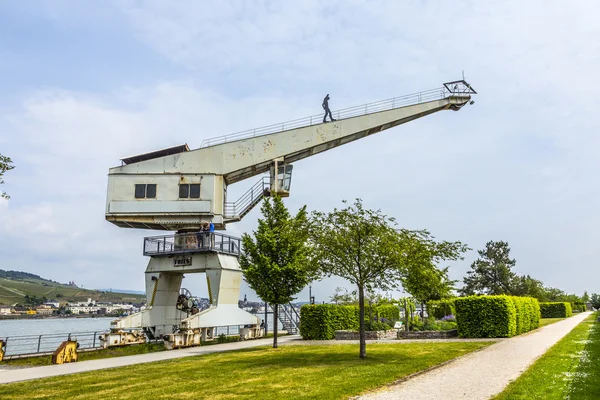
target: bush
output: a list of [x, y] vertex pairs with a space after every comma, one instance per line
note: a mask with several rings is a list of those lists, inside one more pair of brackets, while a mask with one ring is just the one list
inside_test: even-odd
[[544, 302], [540, 304], [541, 318], [566, 318], [572, 316], [572, 308], [570, 303], [566, 302]]
[[427, 312], [429, 316], [437, 319], [441, 319], [449, 315], [454, 315], [455, 313], [454, 299], [444, 299], [446, 300], [431, 301], [427, 303]]
[[388, 324], [384, 322], [376, 321], [365, 321], [365, 330], [368, 331], [378, 331], [389, 330], [390, 328], [389, 324]]
[[587, 311], [586, 310], [586, 304], [582, 302], [576, 302], [572, 304], [572, 311], [583, 312]]
[[504, 296], [473, 296], [455, 299], [456, 317], [459, 336], [471, 338], [504, 337], [511, 337], [539, 327], [539, 304], [536, 299], [527, 297]]
[[[375, 318], [381, 322], [384, 322], [393, 327], [395, 323], [400, 319], [400, 310], [398, 306], [394, 305], [387, 304], [385, 305], [377, 306], [373, 306], [373, 314]], [[369, 316], [368, 307], [367, 305], [365, 308], [365, 320], [368, 320]], [[356, 305], [357, 312], [358, 314], [358, 308]]]
[[417, 331], [445, 331], [450, 330], [457, 329], [457, 324], [453, 321], [437, 321], [433, 319], [428, 319], [426, 323], [422, 321], [418, 320], [410, 326], [410, 330]]
[[335, 339], [335, 330], [358, 330], [359, 326], [358, 312], [357, 311], [358, 307], [354, 306], [343, 306], [331, 304], [322, 304], [320, 305], [305, 305], [301, 307], [300, 314], [300, 334], [304, 340], [328, 340]]

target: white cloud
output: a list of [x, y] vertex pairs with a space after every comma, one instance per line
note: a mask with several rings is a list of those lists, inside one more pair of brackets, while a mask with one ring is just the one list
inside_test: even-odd
[[[369, 207], [382, 209], [408, 228], [429, 228], [438, 238], [465, 241], [477, 250], [489, 240], [507, 240], [512, 246], [520, 273], [526, 273], [569, 291], [591, 290], [589, 276], [598, 237], [600, 190], [595, 183], [600, 172], [595, 151], [600, 144], [595, 97], [600, 85], [595, 77], [600, 61], [600, 31], [596, 26], [597, 3], [583, 1], [570, 4], [535, 1], [425, 3], [384, 1], [222, 2], [217, 3], [134, 1], [118, 4], [140, 41], [181, 68], [178, 76], [156, 76], [154, 86], [131, 86], [92, 93], [70, 90], [67, 76], [63, 87], [45, 88], [22, 96], [22, 102], [0, 113], [1, 151], [12, 156], [17, 168], [6, 176], [6, 189], [14, 198], [0, 202], [0, 241], [11, 244], [11, 250], [0, 253], [0, 268], [22, 268], [59, 280], [75, 280], [87, 286], [114, 287], [116, 277], [140, 290], [146, 261], [139, 252], [143, 232], [118, 229], [103, 220], [107, 170], [125, 156], [186, 142], [197, 148], [202, 139], [318, 113], [323, 92], [330, 91], [334, 107], [350, 106], [428, 88], [458, 76], [462, 68], [479, 93], [475, 105], [456, 113], [444, 112], [300, 162], [295, 169], [289, 205], [293, 210], [306, 203], [311, 209], [330, 210], [342, 199], [363, 198]], [[56, 24], [81, 29], [82, 24], [73, 23], [84, 10], [62, 7], [51, 15]], [[257, 209], [229, 231], [235, 235], [255, 228]], [[338, 283], [315, 284], [318, 298], [325, 299]], [[452, 265], [453, 278], [461, 278], [469, 262]], [[232, 198], [251, 184], [244, 182], [231, 188]]]

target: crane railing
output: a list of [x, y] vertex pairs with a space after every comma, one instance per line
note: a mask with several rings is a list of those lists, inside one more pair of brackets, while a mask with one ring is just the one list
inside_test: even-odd
[[270, 187], [270, 179], [267, 177], [263, 177], [257, 182], [235, 202], [225, 202], [224, 207], [224, 218], [230, 218], [243, 217], [248, 212], [267, 194], [269, 193]]
[[[347, 108], [331, 112], [335, 119], [340, 120], [393, 109], [427, 102], [431, 101], [444, 99], [450, 96], [467, 96], [471, 93], [464, 91], [456, 91], [448, 88], [448, 85], [443, 87], [380, 101]], [[323, 123], [323, 113], [320, 114], [285, 122], [217, 137], [204, 140], [201, 144], [201, 148], [249, 138], [261, 136]]]

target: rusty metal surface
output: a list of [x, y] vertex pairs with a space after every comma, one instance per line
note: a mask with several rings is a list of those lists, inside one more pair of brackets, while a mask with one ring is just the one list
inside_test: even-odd
[[60, 344], [56, 351], [52, 354], [52, 364], [61, 364], [74, 362], [78, 361], [78, 355], [77, 351], [78, 345], [77, 341], [67, 340]]

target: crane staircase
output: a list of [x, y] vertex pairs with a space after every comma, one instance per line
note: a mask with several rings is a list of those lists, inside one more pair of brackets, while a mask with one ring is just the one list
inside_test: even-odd
[[282, 324], [283, 328], [290, 334], [297, 334], [299, 331], [300, 318], [298, 313], [294, 307], [291, 303], [287, 304], [279, 305], [279, 312], [278, 316], [279, 320]]
[[224, 216], [225, 222], [234, 222], [239, 221], [247, 214], [264, 198], [270, 196], [270, 179], [267, 177], [263, 177], [258, 181], [246, 192], [242, 195], [234, 202], [225, 202], [224, 207]]

